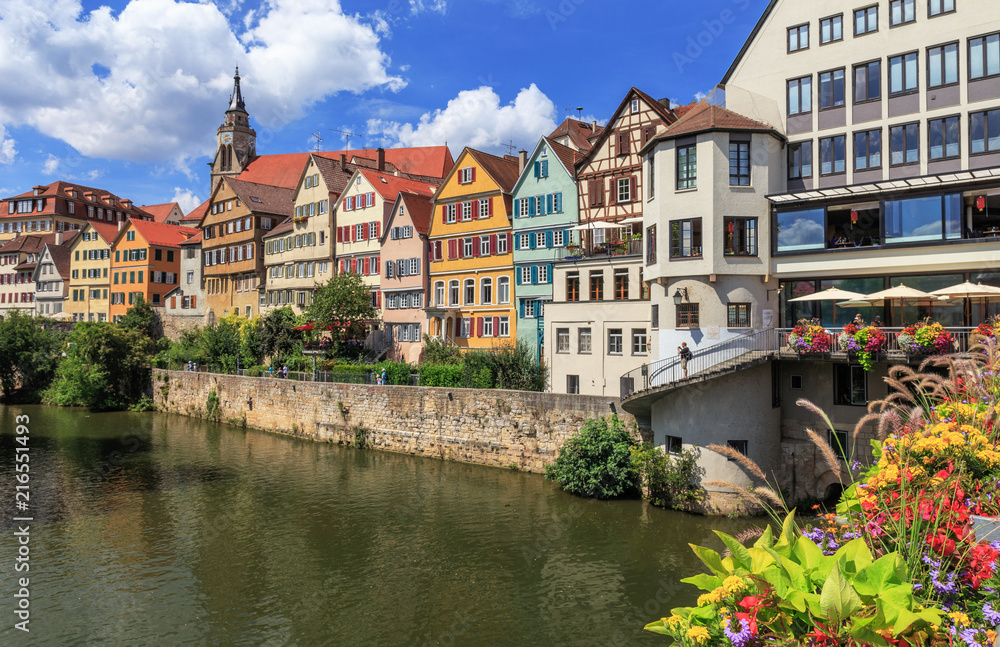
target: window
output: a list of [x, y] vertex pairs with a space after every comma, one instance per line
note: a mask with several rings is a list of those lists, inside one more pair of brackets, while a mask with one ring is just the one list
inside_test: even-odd
[[929, 48], [928, 52], [928, 87], [931, 88], [959, 83], [958, 43]]
[[566, 300], [570, 302], [576, 302], [580, 300], [580, 278], [578, 273], [568, 273], [566, 281]]
[[470, 278], [465, 280], [464, 301], [465, 305], [470, 305], [475, 304], [475, 280]]
[[955, 0], [929, 0], [929, 8], [928, 6], [929, 16], [932, 17], [956, 11], [955, 10]]
[[866, 373], [863, 367], [856, 365], [836, 364], [834, 368], [834, 401], [835, 405], [858, 406], [867, 406], [867, 384]]
[[632, 113], [636, 113], [639, 112], [640, 106], [640, 104], [639, 99], [635, 98], [630, 101], [632, 102], [631, 103], [630, 107]]
[[[728, 440], [727, 445], [731, 448], [743, 455], [746, 456], [748, 455], [748, 440]], [[730, 458], [729, 461], [733, 461], [734, 459]]]
[[523, 266], [518, 269], [515, 269], [516, 272], [519, 272], [520, 276], [519, 284], [531, 284], [531, 266]]
[[434, 306], [440, 307], [445, 305], [445, 285], [443, 281], [435, 282], [435, 291]]
[[188, 271], [187, 274], [187, 281], [185, 281], [189, 284], [193, 284], [194, 282], [194, 271]]
[[677, 319], [676, 324], [676, 328], [697, 328], [699, 325], [699, 307], [697, 303], [683, 303], [676, 306]]
[[906, 54], [890, 57], [889, 62], [889, 95], [895, 95], [918, 91], [917, 52], [912, 52]]
[[508, 244], [510, 233], [506, 234], [499, 234], [497, 237], [497, 254], [502, 255], [508, 253]]
[[671, 258], [681, 258], [700, 257], [702, 253], [702, 223], [701, 218], [695, 219], [671, 221], [670, 226], [671, 230], [670, 253]]
[[655, 183], [655, 154], [650, 154], [648, 161], [648, 174], [647, 178], [648, 193], [647, 197], [652, 199], [655, 195], [654, 189]]
[[891, 165], [899, 165], [915, 163], [919, 162], [919, 124], [915, 123], [890, 127]]
[[683, 442], [681, 437], [666, 435], [664, 449], [667, 454], [674, 455], [681, 455], [683, 448]]
[[[498, 279], [498, 304], [506, 304], [510, 303], [510, 278], [505, 276]], [[502, 334], [499, 336], [508, 336], [503, 334]]]
[[492, 291], [493, 287], [493, 283], [491, 278], [483, 278], [481, 281], [481, 304], [492, 304], [493, 300], [493, 295]]
[[789, 116], [811, 112], [811, 84], [812, 76], [809, 76], [793, 79], [787, 82], [788, 103], [787, 108]]
[[500, 316], [499, 320], [498, 337], [510, 337], [509, 316]]
[[[494, 337], [494, 321], [493, 317], [490, 316], [482, 318], [482, 337]], [[413, 340], [415, 341], [419, 340], [419, 335]]]
[[1000, 33], [969, 39], [969, 55], [970, 79], [973, 80], [1000, 75]]
[[751, 304], [747, 303], [729, 303], [727, 306], [727, 328], [751, 328]]
[[568, 353], [570, 349], [569, 328], [559, 328], [556, 332], [556, 352], [561, 353]]
[[583, 354], [588, 354], [592, 352], [592, 335], [591, 328], [580, 328], [578, 331], [578, 353]]
[[536, 307], [537, 301], [533, 299], [521, 299], [522, 307], [522, 318], [536, 318]]
[[962, 199], [960, 194], [932, 196], [899, 200], [885, 200], [884, 205], [885, 239], [887, 243], [907, 243], [948, 239], [957, 239], [962, 237]]
[[996, 152], [1000, 151], [1000, 109], [970, 114], [970, 127], [971, 153], [977, 153]]
[[567, 375], [567, 394], [579, 394], [579, 375]]
[[808, 250], [813, 249], [824, 249], [826, 245], [825, 236], [825, 209], [815, 209], [779, 212], [776, 219], [777, 237], [777, 252]]
[[812, 141], [804, 141], [806, 142], [788, 143], [788, 158], [789, 179], [799, 179], [812, 177]]
[[473, 257], [474, 253], [475, 243], [474, 245], [475, 238], [466, 238], [461, 240], [463, 246], [462, 250], [464, 258], [469, 258]]
[[631, 201], [632, 189], [631, 178], [618, 178], [616, 181], [616, 188], [617, 202], [621, 203]]
[[482, 219], [489, 218], [490, 214], [490, 209], [492, 202], [492, 198], [486, 198], [478, 201], [479, 207], [479, 212], [478, 217]]
[[881, 129], [875, 129], [873, 130], [858, 132], [854, 134], [854, 142], [855, 160], [854, 167], [856, 171], [861, 170], [877, 169], [881, 167]]
[[750, 186], [750, 142], [730, 142], [729, 149], [730, 186]]
[[657, 259], [656, 254], [656, 225], [652, 225], [646, 229], [646, 260], [647, 264], [656, 263]]
[[627, 269], [616, 269], [614, 273], [614, 296], [615, 300], [628, 300], [629, 296], [629, 278]]
[[820, 109], [825, 109], [844, 106], [845, 102], [845, 69], [840, 69], [821, 73], [819, 74]]
[[461, 320], [461, 337], [466, 338], [470, 338], [472, 331], [472, 325], [470, 317], [462, 317]]
[[840, 174], [846, 172], [846, 137], [842, 135], [831, 137], [819, 139], [821, 156], [821, 165], [820, 174], [825, 175]]
[[472, 201], [469, 201], [461, 203], [461, 221], [468, 221], [472, 220]]
[[592, 271], [590, 274], [590, 301], [599, 301], [603, 300], [603, 288], [604, 284], [603, 271]]
[[728, 217], [723, 220], [726, 234], [724, 251], [726, 255], [743, 256], [757, 256], [757, 219], [744, 217]]
[[789, 53], [809, 48], [809, 24], [804, 24], [787, 29], [788, 35], [788, 51]]
[[449, 282], [449, 305], [454, 306], [460, 305], [460, 285], [458, 280], [453, 280]]
[[829, 43], [842, 40], [843, 36], [842, 30], [843, 14], [820, 20], [821, 38], [821, 44]]
[[896, 26], [916, 21], [915, 8], [915, 0], [890, 0], [890, 26]]
[[608, 334], [608, 355], [619, 355], [623, 354], [623, 334], [622, 329], [609, 329]]
[[486, 236], [480, 236], [480, 245], [479, 256], [489, 256], [491, 252], [490, 238], [487, 234]]
[[459, 184], [466, 184], [470, 183], [474, 181], [475, 177], [474, 169], [471, 167], [467, 167], [459, 170]]
[[680, 190], [697, 188], [697, 156], [696, 145], [689, 145], [683, 146], [677, 148], [677, 189]]
[[960, 157], [960, 116], [953, 116], [939, 119], [932, 119], [928, 121], [929, 141], [929, 159], [933, 160]]
[[648, 352], [648, 337], [646, 329], [632, 329], [632, 355], [646, 355]]
[[554, 230], [552, 233], [553, 247], [560, 247], [564, 246], [565, 242], [565, 232], [562, 230]]

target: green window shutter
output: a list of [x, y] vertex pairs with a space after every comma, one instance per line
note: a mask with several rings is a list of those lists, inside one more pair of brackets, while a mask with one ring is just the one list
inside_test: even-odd
[[538, 266], [531, 266], [531, 284], [538, 284]]
[[529, 202], [528, 215], [531, 216], [537, 215], [535, 213], [535, 208], [536, 200], [533, 198], [528, 198]]
[[553, 263], [552, 265], [551, 263], [547, 265], [547, 283], [549, 284], [553, 283]]

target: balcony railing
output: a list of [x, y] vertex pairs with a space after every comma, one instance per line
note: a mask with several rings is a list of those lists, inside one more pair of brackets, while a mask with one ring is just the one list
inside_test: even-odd
[[[825, 328], [826, 333], [830, 335], [830, 350], [822, 353], [818, 353], [808, 349], [804, 349], [788, 340], [793, 330], [785, 328], [777, 331], [779, 342], [779, 349], [783, 355], [815, 356], [830, 355], [847, 355], [850, 351], [847, 338], [841, 339], [842, 328]], [[874, 357], [883, 361], [893, 361], [904, 358], [908, 359], [926, 355], [926, 353], [914, 352], [911, 347], [906, 344], [900, 344], [900, 336], [904, 328], [881, 328], [886, 336], [886, 342], [883, 348]], [[947, 331], [952, 337], [948, 353], [967, 353], [975, 343], [969, 340], [974, 328], [948, 327]]]
[[580, 245], [570, 245], [562, 249], [558, 260], [568, 260], [577, 259], [643, 255], [644, 251], [642, 238], [621, 241], [616, 243], [610, 242], [592, 244], [586, 241]]

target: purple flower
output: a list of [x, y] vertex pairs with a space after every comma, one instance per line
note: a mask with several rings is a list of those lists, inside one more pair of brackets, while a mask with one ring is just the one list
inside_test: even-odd
[[992, 625], [1000, 625], [1000, 613], [993, 608], [991, 602], [986, 602], [983, 608], [983, 616], [986, 621]]
[[744, 619], [739, 619], [738, 623], [741, 629], [737, 632], [731, 631], [731, 622], [723, 622], [723, 630], [726, 636], [734, 647], [748, 647], [751, 643], [753, 639], [753, 635], [750, 629], [750, 625], [748, 621]]

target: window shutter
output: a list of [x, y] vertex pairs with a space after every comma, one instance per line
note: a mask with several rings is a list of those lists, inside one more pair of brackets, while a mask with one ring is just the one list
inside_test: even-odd
[[547, 283], [551, 284], [552, 282], [553, 284], [553, 264], [549, 263], [551, 264], [547, 264]]
[[493, 319], [493, 335], [498, 337], [499, 335], [499, 316], [494, 316]]
[[484, 317], [478, 317], [476, 326], [477, 336], [482, 338], [483, 332]]
[[418, 257], [413, 259], [415, 262], [416, 267], [416, 271], [414, 272], [415, 276], [420, 274], [420, 258]]
[[476, 181], [476, 167], [472, 167], [471, 170], [471, 181], [474, 182]]
[[464, 253], [465, 239], [457, 239], [457, 250], [458, 248], [457, 258], [462, 259], [460, 258], [465, 258]]
[[505, 244], [506, 253], [509, 253], [511, 249], [511, 239], [512, 235], [511, 232], [507, 232], [502, 234], [505, 238], [506, 246]]
[[520, 248], [520, 236], [516, 236], [514, 239], [514, 250], [519, 252]]
[[[513, 202], [513, 208], [514, 212], [513, 215], [515, 219], [520, 217], [520, 199], [515, 199]], [[490, 204], [490, 209], [492, 209], [492, 204]]]
[[540, 162], [535, 161], [533, 165], [533, 175], [536, 179], [540, 177]]
[[494, 201], [492, 197], [488, 197], [487, 199], [486, 197], [487, 202], [488, 210], [487, 208], [488, 217], [492, 217], [493, 215], [493, 203]]
[[535, 216], [536, 199], [533, 197], [528, 198], [529, 203], [528, 208], [528, 216]]
[[531, 266], [531, 282], [533, 285], [538, 283], [538, 266]]
[[546, 194], [546, 214], [550, 214], [554, 212], [554, 198], [553, 194]]
[[170, 306], [171, 310], [176, 308], [176, 297], [171, 297], [170, 300]]
[[530, 235], [529, 233], [529, 249], [535, 249], [536, 247], [536, 237], [535, 233], [531, 233]]
[[[525, 301], [521, 298], [519, 305], [519, 315], [522, 320], [525, 316]], [[520, 284], [520, 280], [518, 278], [518, 284]]]
[[[522, 279], [521, 281], [522, 275], [521, 268], [515, 268], [515, 275], [516, 285], [521, 285], [522, 283]], [[523, 315], [523, 308], [522, 310], [522, 317]]]
[[380, 222], [376, 222], [375, 233], [376, 231], [376, 238], [379, 238], [381, 235], [381, 224]]
[[490, 249], [491, 255], [496, 255], [498, 247], [497, 238], [497, 234], [490, 234]]
[[448, 240], [448, 257], [450, 261], [458, 257], [457, 250], [457, 239]]
[[481, 244], [480, 239], [477, 237], [472, 239], [473, 245], [473, 257], [479, 257], [481, 249]]
[[633, 175], [629, 177], [630, 185], [630, 199], [633, 203], [637, 200], [637, 176]]
[[382, 300], [381, 291], [376, 291], [375, 296], [376, 294], [376, 307], [381, 309], [382, 305]]
[[617, 202], [616, 187], [616, 183], [615, 178], [610, 178], [608, 184], [608, 205], [613, 205]]
[[544, 177], [548, 177], [548, 161], [546, 160], [542, 162], [542, 176]]
[[553, 232], [551, 231], [546, 231], [545, 233], [546, 243], [546, 247], [548, 248], [552, 248], [553, 246]]
[[370, 261], [368, 257], [363, 258], [363, 274], [368, 275], [370, 270]]
[[447, 223], [447, 205], [442, 205], [442, 223]]

